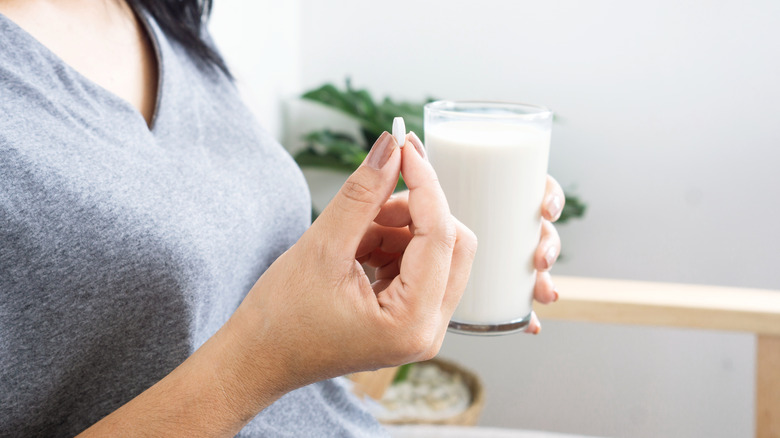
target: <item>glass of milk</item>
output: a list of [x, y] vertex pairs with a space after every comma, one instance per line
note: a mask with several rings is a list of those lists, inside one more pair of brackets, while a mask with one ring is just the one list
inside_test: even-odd
[[548, 109], [532, 105], [508, 103], [457, 101], [437, 101], [424, 106], [424, 141], [429, 159], [437, 173], [453, 214], [477, 235], [479, 243], [468, 284], [462, 299], [450, 322], [449, 330], [466, 334], [497, 335], [523, 330], [530, 321], [536, 273], [533, 263], [533, 256], [540, 238], [542, 202], [545, 190], [553, 112]]

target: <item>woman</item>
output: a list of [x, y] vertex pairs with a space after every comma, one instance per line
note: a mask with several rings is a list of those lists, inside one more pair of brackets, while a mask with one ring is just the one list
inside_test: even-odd
[[[317, 221], [309, 226], [309, 196], [300, 172], [287, 153], [257, 126], [239, 98], [224, 65], [200, 24], [209, 2], [134, 0], [0, 0], [0, 377], [0, 436], [134, 435], [195, 436], [374, 436], [384, 433], [334, 376], [430, 358], [438, 351], [450, 317], [465, 286], [476, 245], [474, 234], [452, 217], [418, 137], [410, 133], [403, 148], [386, 132]], [[561, 247], [554, 228], [546, 221], [535, 262], [540, 271], [534, 297], [544, 303], [558, 298], [547, 273]], [[551, 178], [543, 215], [552, 222], [563, 206], [561, 189]], [[403, 173], [410, 192], [390, 197], [399, 173]], [[377, 266], [377, 281], [371, 286], [359, 263]], [[540, 330], [535, 317], [530, 331]]]

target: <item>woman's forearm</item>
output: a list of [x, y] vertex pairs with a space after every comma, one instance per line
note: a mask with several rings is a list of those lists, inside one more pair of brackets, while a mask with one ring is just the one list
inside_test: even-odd
[[[275, 349], [261, 347], [266, 342], [258, 342], [257, 333], [247, 333], [249, 327], [237, 312], [225, 325], [189, 358], [160, 381], [79, 435], [80, 437], [133, 435], [152, 436], [185, 436], [189, 437], [208, 436], [233, 436], [258, 413], [292, 388], [288, 387], [281, 362], [272, 356]], [[250, 347], [244, 340], [248, 338], [252, 339]]]

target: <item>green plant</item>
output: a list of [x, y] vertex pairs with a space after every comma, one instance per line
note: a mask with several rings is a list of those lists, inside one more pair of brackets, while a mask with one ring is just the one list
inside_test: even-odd
[[[361, 164], [373, 144], [382, 133], [390, 128], [394, 117], [403, 116], [407, 129], [423, 137], [423, 106], [434, 99], [429, 99], [419, 102], [396, 102], [388, 97], [376, 102], [366, 89], [354, 89], [347, 78], [344, 91], [329, 83], [304, 93], [301, 98], [319, 103], [347, 115], [359, 123], [362, 138], [356, 138], [352, 135], [327, 129], [311, 132], [304, 136], [306, 147], [294, 156], [299, 166], [327, 168], [351, 173]], [[564, 208], [558, 223], [564, 223], [571, 219], [584, 216], [586, 205], [576, 196], [567, 194]], [[402, 178], [395, 190], [405, 189]]]

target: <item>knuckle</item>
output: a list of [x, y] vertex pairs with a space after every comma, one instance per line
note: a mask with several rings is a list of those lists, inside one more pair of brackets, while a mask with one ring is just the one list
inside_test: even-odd
[[372, 204], [375, 197], [375, 190], [360, 181], [351, 178], [346, 181], [341, 190], [343, 196], [348, 200], [364, 204]]
[[416, 226], [414, 233], [417, 236], [427, 236], [431, 238], [441, 246], [441, 248], [451, 252], [454, 249], [458, 239], [458, 230], [454, 218], [449, 214], [437, 219], [436, 221], [425, 226], [420, 225]]
[[431, 341], [429, 345], [427, 350], [423, 352], [420, 356], [420, 360], [429, 360], [434, 358], [439, 352], [441, 348], [443, 341], [443, 336], [435, 336]]
[[416, 360], [425, 355], [431, 348], [434, 343], [434, 337], [430, 334], [428, 330], [419, 330], [421, 331], [416, 331], [407, 336], [402, 337], [403, 341], [402, 340], [401, 350], [406, 357]]
[[458, 237], [458, 233], [456, 223], [452, 215], [448, 215], [440, 226], [441, 234], [440, 236], [442, 241], [446, 246], [450, 250], [454, 249]]
[[409, 353], [413, 356], [417, 358], [424, 357], [426, 353], [430, 350], [433, 343], [432, 337], [427, 334], [422, 335], [417, 337], [416, 341], [411, 344]]
[[472, 254], [472, 255], [476, 253], [478, 246], [478, 239], [476, 235], [472, 230], [467, 227], [463, 226], [463, 236], [462, 240], [465, 248], [468, 253]]
[[419, 360], [422, 361], [426, 361], [434, 358], [438, 353], [440, 349], [440, 345], [434, 345], [422, 354], [419, 356]]

